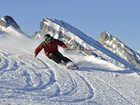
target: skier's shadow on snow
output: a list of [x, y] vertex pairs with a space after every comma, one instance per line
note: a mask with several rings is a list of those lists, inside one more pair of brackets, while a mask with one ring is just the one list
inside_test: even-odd
[[[134, 71], [125, 69], [123, 70], [112, 70], [108, 68], [97, 67], [93, 67], [97, 65], [95, 65], [90, 63], [90, 65], [94, 65], [89, 67], [88, 68], [85, 64], [85, 67], [84, 65], [79, 68], [78, 71], [85, 71], [92, 72], [96, 71], [105, 72], [116, 73], [125, 74], [129, 74], [134, 73]], [[80, 66], [82, 63], [79, 63]], [[88, 63], [89, 63], [89, 62], [88, 61]]]

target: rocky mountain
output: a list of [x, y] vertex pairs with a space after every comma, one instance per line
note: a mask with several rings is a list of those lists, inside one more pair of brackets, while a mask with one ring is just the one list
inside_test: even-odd
[[20, 36], [25, 37], [26, 36], [27, 38], [28, 35], [22, 31], [20, 27], [17, 23], [12, 17], [7, 15], [8, 16], [4, 16], [0, 18], [0, 35], [1, 37], [12, 36], [19, 37]]
[[16, 22], [11, 16], [3, 16], [0, 20], [0, 25], [6, 28], [10, 26], [12, 26], [17, 29], [20, 30], [20, 27]]
[[[43, 38], [46, 33], [52, 34], [51, 35], [55, 38], [61, 40], [63, 40], [67, 45], [69, 49], [75, 51], [84, 55], [92, 55], [97, 58], [100, 59], [110, 62], [120, 67], [127, 67], [135, 70], [138, 71], [139, 65], [139, 54], [131, 50], [127, 47], [125, 47], [129, 53], [130, 54], [125, 55], [123, 54], [126, 54], [126, 49], [120, 49], [120, 47], [117, 47], [115, 48], [121, 52], [124, 50], [123, 53], [119, 54], [114, 53], [114, 50], [110, 50], [99, 41], [99, 42], [91, 38], [87, 35], [78, 29], [67, 23], [63, 21], [56, 19], [43, 18], [40, 23], [40, 30], [35, 33], [34, 38], [36, 39]], [[2, 37], [9, 36], [13, 36], [17, 38], [26, 37], [27, 37], [27, 34], [24, 33], [20, 28], [20, 27], [11, 16], [5, 16], [0, 19], [0, 36]], [[129, 55], [129, 57], [128, 59], [123, 59], [127, 57], [127, 56]], [[111, 44], [110, 46], [115, 46], [112, 44]], [[108, 47], [110, 48], [112, 47]]]
[[110, 34], [106, 32], [102, 32], [100, 36], [99, 37], [99, 41], [103, 46], [111, 51], [115, 54], [124, 59], [133, 65], [134, 65], [139, 68], [140, 68], [140, 54], [139, 54], [130, 48], [125, 44], [117, 38]]
[[133, 64], [124, 59], [120, 56], [115, 54], [110, 50], [109, 50], [106, 48], [101, 44], [95, 40], [91, 38], [87, 35], [78, 29], [67, 23], [63, 21], [56, 19], [43, 18], [40, 23], [40, 29], [34, 36], [35, 39], [39, 38], [43, 38], [46, 33], [47, 33], [51, 34], [54, 38], [62, 40], [66, 43], [70, 50], [74, 50], [84, 54], [87, 55], [93, 55], [98, 58], [104, 60], [105, 60], [121, 67], [127, 67], [137, 70], [135, 71], [139, 71], [137, 67]]

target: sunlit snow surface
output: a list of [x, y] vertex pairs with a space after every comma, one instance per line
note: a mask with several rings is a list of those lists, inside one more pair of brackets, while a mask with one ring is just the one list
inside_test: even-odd
[[0, 90], [0, 99], [7, 99], [7, 98], [11, 100], [13, 99], [22, 100], [20, 99], [28, 100], [32, 100], [44, 102], [44, 101], [61, 102], [78, 102], [83, 101], [89, 99], [93, 97], [93, 90], [86, 80], [77, 73], [73, 71], [69, 71], [64, 67], [59, 67], [59, 65], [55, 64], [52, 65], [52, 68], [48, 67], [47, 63], [45, 63], [41, 60], [37, 58], [34, 58], [32, 55], [20, 52], [11, 52], [3, 50], [0, 53], [1, 62], [0, 65], [0, 85], [1, 83]]
[[93, 56], [84, 56], [77, 52], [60, 49], [61, 54], [62, 53], [76, 63], [80, 68], [79, 70], [68, 70], [65, 66], [57, 64], [50, 60], [44, 55], [43, 50], [36, 59], [33, 54], [35, 47], [42, 41], [36, 41], [28, 40], [23, 38], [17, 39], [5, 38], [0, 40], [0, 105], [139, 105], [140, 101], [140, 77], [135, 73], [130, 70], [123, 70], [108, 62], [98, 59]]
[[[34, 58], [34, 56], [28, 53], [16, 50], [12, 50], [2, 49], [0, 52], [0, 56], [1, 60], [0, 65], [0, 101], [2, 105], [51, 105], [49, 104], [56, 105], [64, 105], [73, 104], [78, 105], [76, 104], [85, 105], [102, 105], [106, 104], [107, 105], [111, 104], [118, 105], [134, 105], [138, 105], [140, 96], [139, 95], [139, 78], [134, 75], [129, 75], [133, 73], [126, 70], [120, 70], [114, 67], [106, 62], [97, 60], [93, 57], [89, 57], [81, 58], [82, 56], [67, 53], [73, 60], [76, 56], [77, 57], [75, 61], [82, 67], [78, 70], [69, 70], [62, 66], [58, 65], [41, 55], [39, 58]], [[73, 59], [72, 55], [74, 56]]]

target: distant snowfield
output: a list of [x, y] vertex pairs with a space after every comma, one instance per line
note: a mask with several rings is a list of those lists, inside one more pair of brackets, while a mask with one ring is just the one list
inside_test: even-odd
[[22, 38], [18, 39], [6, 38], [0, 38], [0, 60], [1, 58], [0, 67], [0, 105], [139, 105], [140, 101], [140, 77], [136, 74], [129, 70], [123, 70], [110, 63], [96, 58], [92, 56], [84, 56], [78, 53], [61, 49], [60, 50], [63, 54], [73, 60], [76, 64], [80, 66], [80, 70], [68, 70], [63, 66], [57, 64], [50, 60], [44, 55], [43, 51], [39, 54], [37, 58], [34, 57], [33, 53], [36, 46], [40, 44], [41, 40], [35, 41], [29, 40]]

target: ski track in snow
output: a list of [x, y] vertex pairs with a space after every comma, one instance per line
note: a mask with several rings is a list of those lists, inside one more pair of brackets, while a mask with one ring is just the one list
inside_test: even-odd
[[[95, 81], [99, 81], [97, 82], [103, 87], [107, 87], [104, 89], [108, 89], [110, 93], [111, 92], [113, 94], [114, 92], [115, 95], [113, 96], [117, 98], [113, 99], [115, 103], [116, 99], [117, 101], [116, 103], [120, 104], [124, 104], [125, 105], [125, 104], [130, 105], [134, 105], [132, 101], [131, 103], [131, 100], [127, 99], [128, 98], [121, 93], [115, 88], [114, 87], [109, 85], [103, 81], [104, 80], [97, 78], [99, 77], [95, 77]], [[111, 99], [111, 101], [112, 101], [112, 100]], [[118, 101], [118, 100], [119, 100], [120, 101]], [[103, 102], [102, 103], [103, 105]], [[111, 95], [111, 96], [112, 96], [112, 95]]]
[[[65, 67], [61, 66], [63, 67], [59, 67], [60, 65], [55, 64], [55, 66], [50, 64], [50, 66], [52, 69], [56, 69], [57, 67], [57, 71], [55, 71], [58, 76], [57, 79], [59, 83], [59, 87], [62, 87], [59, 89], [63, 89], [61, 91], [61, 95], [58, 97], [54, 97], [53, 100], [57, 100], [61, 102], [68, 100], [66, 101], [68, 102], [77, 102], [82, 101], [93, 98], [93, 90], [89, 83], [85, 80], [86, 79], [74, 71], [73, 70], [69, 70]], [[84, 97], [83, 95], [84, 92]]]
[[[114, 105], [121, 105], [119, 104], [128, 105], [135, 105], [131, 99], [132, 99], [125, 94], [120, 91], [118, 91], [116, 87], [107, 83], [100, 77], [102, 74], [99, 73], [99, 71], [95, 74], [91, 80], [91, 76], [85, 76], [88, 71], [90, 72], [92, 71], [96, 72], [92, 69], [96, 69], [95, 66], [89, 70], [87, 70], [91, 68], [90, 67], [86, 70], [86, 73], [83, 72], [86, 67], [81, 68], [81, 70], [70, 70], [65, 67], [66, 66], [59, 65], [50, 60], [45, 60], [41, 58], [43, 57], [36, 58], [32, 55], [28, 53], [18, 50], [16, 50], [16, 49], [9, 52], [9, 50], [0, 50], [0, 59], [1, 57], [0, 68], [0, 102], [4, 104], [2, 105], [7, 105], [7, 103], [10, 103], [9, 105], [28, 105], [26, 104], [33, 105], [47, 105], [56, 105], [54, 104], [63, 105], [78, 105], [104, 105], [105, 102], [108, 105], [115, 103], [117, 103]], [[105, 72], [103, 75], [106, 75], [110, 72]], [[15, 102], [14, 104], [10, 104], [13, 102]], [[100, 67], [97, 68], [100, 69]], [[111, 98], [106, 98], [109, 97]]]
[[57, 64], [51, 62], [49, 66], [40, 59], [38, 58], [34, 58], [33, 56], [20, 52], [20, 53], [16, 51], [10, 52], [2, 50], [0, 53], [1, 62], [0, 65], [0, 85], [1, 83], [0, 90], [0, 98], [3, 99], [22, 99], [26, 100], [30, 99], [35, 100], [41, 100], [55, 102], [79, 102], [91, 99], [93, 96], [93, 91], [91, 86], [90, 85], [84, 78], [74, 71], [66, 69], [64, 66], [60, 67]]

